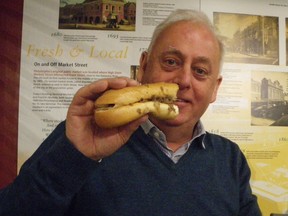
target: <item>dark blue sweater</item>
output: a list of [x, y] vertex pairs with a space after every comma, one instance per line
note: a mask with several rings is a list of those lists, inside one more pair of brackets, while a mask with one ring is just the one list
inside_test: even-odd
[[0, 192], [0, 215], [59, 216], [137, 216], [232, 216], [256, 216], [261, 215], [257, 204], [256, 197], [251, 194], [251, 190], [249, 185], [250, 171], [246, 161], [237, 145], [222, 137], [207, 133], [204, 138], [206, 149], [202, 148], [200, 139], [195, 140], [186, 154], [175, 164], [162, 152], [150, 137], [146, 135], [140, 127], [133, 135], [128, 143], [114, 154], [98, 163], [86, 158], [69, 143], [65, 136], [65, 127], [62, 122], [57, 128], [44, 142], [31, 158], [24, 164], [19, 175], [11, 185]]

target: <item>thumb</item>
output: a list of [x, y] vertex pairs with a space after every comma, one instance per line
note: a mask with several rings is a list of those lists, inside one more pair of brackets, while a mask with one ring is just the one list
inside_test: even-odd
[[124, 143], [126, 143], [130, 137], [137, 129], [140, 125], [148, 120], [148, 115], [146, 115], [138, 119], [133, 121], [126, 125], [121, 127], [120, 129], [119, 127], [119, 134], [123, 134], [121, 136]]

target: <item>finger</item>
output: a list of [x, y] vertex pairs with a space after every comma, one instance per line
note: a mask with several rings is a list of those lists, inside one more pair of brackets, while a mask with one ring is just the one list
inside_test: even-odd
[[143, 123], [147, 121], [148, 119], [148, 115], [144, 115], [146, 116], [142, 116], [141, 118], [134, 120], [136, 121], [131, 122], [129, 126], [130, 130], [134, 131], [135, 130]]
[[148, 115], [145, 115], [140, 118], [133, 121], [126, 125], [119, 128], [119, 131], [122, 135], [122, 139], [125, 143], [127, 141], [124, 141], [129, 139], [129, 138], [136, 129], [143, 123], [148, 120]]
[[138, 81], [127, 77], [119, 77], [117, 78], [126, 80], [127, 84], [125, 87], [128, 86], [135, 86], [140, 84]]

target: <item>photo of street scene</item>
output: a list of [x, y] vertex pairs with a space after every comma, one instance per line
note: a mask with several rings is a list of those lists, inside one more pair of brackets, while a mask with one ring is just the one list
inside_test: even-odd
[[58, 29], [78, 29], [101, 30], [128, 31], [135, 31], [136, 15], [136, 0], [128, 0], [130, 1], [122, 0], [60, 0], [59, 17], [59, 22]]
[[214, 24], [224, 43], [226, 52], [224, 62], [239, 63], [256, 64], [279, 65], [279, 36], [278, 17], [252, 15], [228, 13], [214, 12], [213, 16]]
[[286, 64], [288, 67], [288, 18], [286, 18]]
[[139, 69], [139, 65], [131, 65], [130, 68], [130, 78], [136, 80], [137, 80], [137, 76]]
[[256, 126], [288, 126], [288, 72], [271, 72], [253, 71], [251, 75], [251, 125]]

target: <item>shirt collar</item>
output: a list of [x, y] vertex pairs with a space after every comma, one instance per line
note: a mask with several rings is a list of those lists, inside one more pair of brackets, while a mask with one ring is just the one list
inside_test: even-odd
[[[166, 137], [164, 133], [158, 128], [149, 120], [148, 120], [141, 125], [141, 126], [144, 131], [144, 133], [148, 135], [149, 134], [153, 131], [153, 132], [157, 131], [159, 135], [158, 137], [153, 136], [154, 138], [159, 140], [159, 141], [163, 143], [163, 139], [166, 143]], [[195, 126], [192, 139], [187, 143], [191, 144], [192, 142], [192, 141], [201, 136], [206, 134], [206, 132], [203, 125], [201, 121], [199, 120], [196, 124], [196, 126]], [[205, 142], [204, 144], [204, 139], [202, 139], [202, 148], [205, 149], [206, 149]]]

